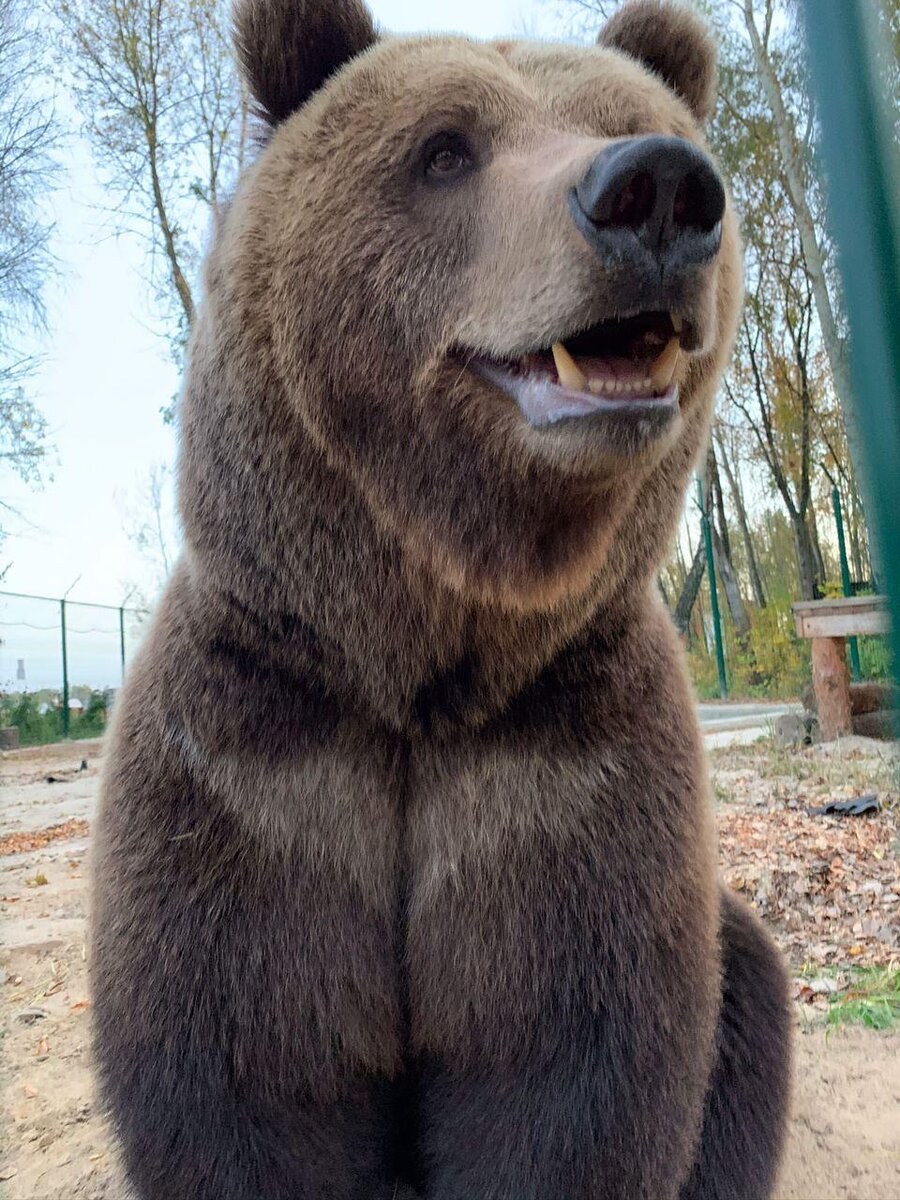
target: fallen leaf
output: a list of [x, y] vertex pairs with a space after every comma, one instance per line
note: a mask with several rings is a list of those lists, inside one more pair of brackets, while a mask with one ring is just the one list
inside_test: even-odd
[[87, 836], [89, 829], [88, 821], [78, 819], [72, 819], [61, 824], [48, 827], [42, 830], [11, 833], [0, 838], [0, 855], [25, 853], [44, 848], [49, 843], [60, 840], [67, 840]]

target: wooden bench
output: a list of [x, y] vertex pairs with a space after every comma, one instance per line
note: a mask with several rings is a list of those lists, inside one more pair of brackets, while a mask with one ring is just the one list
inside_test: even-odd
[[850, 681], [845, 651], [845, 641], [847, 636], [886, 634], [890, 630], [887, 597], [873, 595], [794, 603], [793, 608], [798, 636], [812, 640], [812, 677], [822, 735], [828, 741], [852, 733], [851, 718]]

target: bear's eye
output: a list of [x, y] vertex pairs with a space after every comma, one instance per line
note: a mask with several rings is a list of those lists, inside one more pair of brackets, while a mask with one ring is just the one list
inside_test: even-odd
[[475, 162], [474, 152], [464, 134], [454, 131], [441, 133], [429, 139], [424, 149], [424, 162], [426, 179], [442, 182], [449, 182], [458, 178], [471, 170]]

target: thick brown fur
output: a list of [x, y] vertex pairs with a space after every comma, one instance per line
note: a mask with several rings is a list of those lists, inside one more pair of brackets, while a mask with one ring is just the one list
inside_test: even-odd
[[[246, 78], [276, 127], [218, 226], [182, 404], [181, 497], [186, 547], [118, 706], [97, 836], [93, 952], [97, 1050], [102, 1082], [136, 1193], [147, 1200], [390, 1200], [402, 1184], [428, 1200], [763, 1200], [770, 1192], [783, 1134], [788, 1048], [783, 967], [755, 919], [717, 889], [706, 771], [680, 649], [652, 583], [703, 442], [740, 302], [739, 243], [729, 209], [717, 260], [670, 286], [694, 333], [676, 417], [661, 435], [529, 426], [513, 402], [467, 367], [472, 354], [515, 355], [642, 303], [639, 281], [593, 254], [565, 207], [570, 187], [612, 139], [665, 132], [703, 147], [701, 78], [714, 73], [705, 34], [657, 76], [652, 21], [643, 56], [635, 34], [650, 9], [640, 0], [618, 18], [615, 48], [473, 43], [461, 38], [377, 39], [356, 3], [244, 0], [235, 17]], [[418, 156], [431, 135], [448, 127], [466, 129], [480, 159], [473, 181], [439, 193], [423, 184]]]

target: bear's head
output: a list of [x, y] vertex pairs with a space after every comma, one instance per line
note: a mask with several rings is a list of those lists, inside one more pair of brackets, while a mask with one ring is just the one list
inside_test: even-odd
[[[740, 292], [739, 241], [730, 204], [701, 132], [715, 97], [714, 50], [698, 18], [670, 0], [631, 0], [603, 27], [596, 47], [380, 35], [359, 0], [237, 0], [235, 31], [246, 83], [266, 126], [263, 144], [220, 222], [207, 270], [207, 296], [195, 340], [184, 411], [183, 507], [189, 542], [235, 570], [275, 539], [279, 571], [305, 570], [290, 530], [314, 508], [352, 560], [354, 536], [341, 527], [351, 511], [364, 511], [378, 538], [402, 548], [403, 569], [475, 604], [520, 614], [548, 613], [577, 596], [646, 585], [675, 525], [687, 479], [706, 435], [716, 382], [729, 349]], [[326, 490], [334, 511], [321, 514]]]

